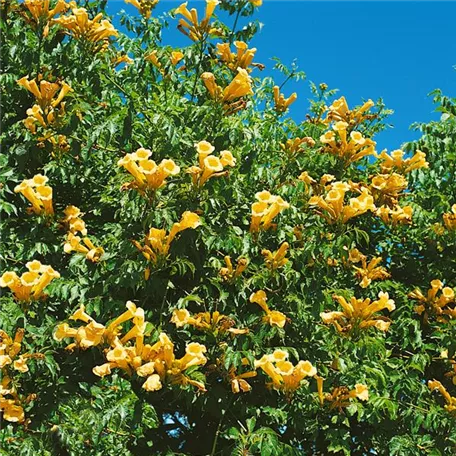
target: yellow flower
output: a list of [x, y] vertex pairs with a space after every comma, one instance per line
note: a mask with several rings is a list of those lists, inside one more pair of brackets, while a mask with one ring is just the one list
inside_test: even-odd
[[58, 0], [54, 7], [51, 10], [49, 1], [41, 0], [24, 0], [23, 4], [31, 15], [31, 17], [28, 17], [28, 21], [36, 31], [39, 26], [43, 28], [43, 36], [47, 37], [49, 32], [49, 28], [53, 18], [57, 15], [67, 10], [69, 6], [64, 0]]
[[235, 41], [234, 44], [236, 48], [236, 52], [231, 52], [229, 43], [219, 43], [216, 45], [217, 51], [221, 61], [227, 65], [227, 67], [233, 71], [237, 71], [238, 67], [251, 72], [250, 65], [263, 69], [263, 65], [255, 63], [252, 63], [255, 54], [257, 50], [256, 48], [248, 49], [248, 45], [244, 42], [240, 41]]
[[273, 196], [267, 191], [266, 191], [256, 193], [256, 197], [258, 201], [252, 204], [252, 215], [250, 227], [250, 232], [255, 234], [261, 230], [265, 231], [273, 227], [272, 222], [275, 217], [281, 212], [289, 207], [289, 204], [279, 196]]
[[173, 51], [171, 54], [171, 56], [170, 60], [172, 65], [176, 65], [184, 58], [184, 54], [180, 51]]
[[125, 0], [125, 3], [130, 4], [131, 4], [137, 8], [139, 12], [144, 18], [149, 19], [151, 15], [152, 10], [154, 9], [159, 2], [159, 0]]
[[253, 6], [258, 7], [262, 5], [263, 4], [263, 0], [249, 0], [249, 1]]
[[223, 169], [227, 166], [234, 167], [236, 163], [236, 161], [231, 152], [225, 150], [220, 153], [220, 158], [212, 155], [215, 149], [213, 145], [207, 141], [201, 141], [195, 145], [198, 155], [199, 166], [192, 166], [185, 171], [192, 176], [192, 182], [194, 186], [201, 188], [211, 177], [220, 177], [226, 175], [227, 171]]
[[149, 376], [146, 381], [143, 385], [142, 388], [149, 392], [154, 391], [156, 391], [162, 388], [162, 385], [159, 374], [154, 374], [150, 376]]
[[455, 231], [456, 229], [456, 204], [453, 204], [451, 208], [451, 212], [450, 213], [446, 213], [443, 215], [443, 219], [445, 227], [450, 231]]
[[266, 313], [262, 320], [267, 323], [271, 326], [276, 326], [282, 329], [285, 325], [287, 320], [286, 316], [282, 313], [275, 310], [271, 310], [267, 304], [267, 296], [263, 289], [251, 294], [250, 298], [250, 302], [258, 304], [262, 309]]
[[382, 173], [388, 173], [394, 170], [406, 174], [410, 172], [415, 169], [428, 168], [428, 162], [425, 160], [426, 156], [424, 152], [417, 150], [413, 156], [409, 158], [404, 159], [405, 152], [399, 149], [392, 151], [390, 155], [387, 154], [386, 150], [382, 151], [378, 158], [382, 160], [381, 166]]
[[88, 11], [84, 8], [72, 7], [72, 15], [62, 16], [53, 21], [58, 24], [76, 39], [85, 41], [91, 43], [93, 52], [102, 51], [106, 49], [109, 43], [109, 37], [118, 36], [118, 32], [108, 20], [104, 19], [102, 13], [97, 14], [93, 19], [89, 19]]
[[280, 90], [278, 86], [274, 86], [273, 89], [274, 103], [274, 107], [277, 113], [282, 113], [286, 111], [287, 111], [290, 105], [295, 102], [297, 98], [297, 94], [295, 93], [294, 93], [289, 97], [285, 99], [284, 95], [280, 93]]
[[359, 285], [363, 288], [367, 288], [373, 280], [383, 280], [391, 276], [384, 267], [378, 266], [378, 264], [382, 261], [382, 257], [376, 257], [372, 259], [368, 264], [367, 261], [367, 257], [361, 254], [357, 249], [350, 250], [349, 259], [352, 263], [356, 263], [361, 262], [361, 267], [353, 266], [356, 272], [356, 276], [361, 280]]
[[428, 386], [431, 391], [438, 390], [445, 400], [447, 404], [443, 407], [449, 412], [455, 412], [456, 410], [456, 397], [452, 397], [448, 392], [444, 386], [443, 387], [442, 383], [436, 380], [433, 380], [428, 382]]
[[[101, 258], [104, 253], [104, 249], [101, 247], [96, 247], [87, 236], [82, 239], [71, 232], [68, 232], [67, 239], [64, 245], [64, 252], [68, 254], [74, 251], [84, 254], [89, 261], [94, 262], [99, 262]], [[80, 244], [82, 240], [83, 244]]]
[[264, 257], [265, 262], [266, 266], [269, 270], [274, 271], [280, 268], [290, 261], [285, 257], [288, 251], [289, 245], [287, 242], [284, 242], [276, 252], [272, 252], [264, 248], [261, 253]]
[[54, 213], [52, 201], [52, 189], [50, 186], [40, 185], [42, 182], [46, 182], [48, 179], [41, 175], [37, 175], [32, 179], [27, 179], [15, 187], [14, 191], [17, 193], [21, 193], [33, 206], [28, 210], [33, 212], [38, 215], [52, 216]]
[[182, 214], [180, 222], [174, 223], [168, 235], [165, 230], [155, 228], [151, 228], [146, 236], [145, 236], [143, 245], [137, 241], [133, 241], [133, 243], [138, 250], [140, 250], [147, 261], [153, 264], [157, 264], [161, 261], [165, 260], [169, 252], [169, 249], [172, 242], [177, 234], [187, 229], [196, 229], [201, 223], [200, 218], [197, 214], [189, 211], [187, 211]]
[[23, 273], [20, 278], [12, 271], [8, 271], [3, 274], [0, 279], [0, 287], [9, 288], [17, 300], [29, 302], [29, 301], [42, 299], [46, 297], [46, 296], [43, 292], [53, 279], [61, 277], [59, 276], [61, 275], [50, 266], [43, 265], [38, 261], [27, 262], [28, 272]]
[[175, 14], [183, 15], [184, 19], [180, 18], [178, 25], [178, 30], [194, 41], [199, 41], [205, 39], [207, 35], [215, 32], [215, 30], [211, 27], [209, 23], [216, 7], [220, 2], [217, 0], [206, 0], [206, 6], [205, 17], [200, 22], [198, 19], [198, 15], [196, 9], [188, 10], [187, 7], [187, 2], [183, 3], [175, 10]]
[[353, 331], [366, 329], [370, 327], [374, 327], [381, 331], [387, 331], [391, 323], [389, 319], [385, 317], [376, 315], [380, 310], [386, 309], [391, 312], [395, 309], [394, 301], [390, 299], [388, 293], [380, 292], [378, 296], [378, 300], [372, 302], [369, 298], [363, 300], [352, 297], [348, 303], [343, 296], [335, 295], [332, 297], [339, 303], [343, 310], [342, 312], [337, 311], [333, 312], [321, 312], [320, 316], [325, 324], [333, 324], [339, 333], [344, 334], [351, 334]]
[[327, 116], [324, 122], [327, 124], [334, 122], [343, 121], [351, 125], [357, 125], [361, 123], [365, 120], [369, 118], [369, 114], [366, 113], [375, 105], [371, 99], [366, 102], [359, 108], [352, 110], [350, 110], [346, 101], [345, 97], [342, 97], [334, 101], [332, 105], [328, 109]]

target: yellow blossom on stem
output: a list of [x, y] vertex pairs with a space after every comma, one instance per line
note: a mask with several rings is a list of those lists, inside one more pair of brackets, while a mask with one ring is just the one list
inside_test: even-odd
[[230, 256], [224, 256], [225, 266], [220, 269], [219, 273], [223, 280], [227, 282], [232, 282], [238, 278], [246, 269], [248, 265], [248, 261], [246, 258], [242, 258], [238, 259], [237, 263], [236, 268], [233, 267]]
[[359, 285], [363, 288], [365, 288], [369, 286], [373, 280], [383, 280], [391, 276], [384, 267], [377, 265], [382, 261], [382, 257], [374, 257], [367, 264], [367, 257], [359, 252], [357, 249], [352, 249], [349, 254], [349, 260], [353, 263], [361, 263], [360, 266], [355, 266], [353, 267], [356, 272], [356, 276], [360, 281]]
[[204, 84], [209, 93], [210, 97], [216, 101], [222, 103], [227, 114], [233, 113], [245, 107], [245, 102], [242, 98], [253, 94], [252, 83], [251, 79], [246, 70], [242, 68], [237, 68], [238, 73], [230, 83], [229, 85], [224, 88], [216, 84], [214, 73], [206, 72], [201, 75]]
[[154, 198], [156, 191], [166, 185], [166, 179], [171, 176], [175, 176], [180, 172], [180, 168], [172, 159], [164, 159], [158, 164], [149, 158], [152, 153], [149, 149], [140, 148], [134, 153], [127, 154], [118, 161], [118, 166], [123, 167], [133, 176], [134, 180], [122, 185], [121, 189], [134, 189], [147, 198]]
[[289, 139], [284, 143], [280, 144], [281, 149], [285, 152], [291, 157], [297, 154], [304, 152], [305, 148], [313, 148], [316, 144], [315, 140], [311, 137], [307, 137], [299, 138]]
[[211, 178], [224, 176], [228, 174], [228, 171], [224, 167], [234, 167], [236, 164], [236, 160], [230, 151], [225, 150], [220, 152], [219, 158], [211, 154], [216, 150], [208, 141], [201, 141], [195, 145], [198, 155], [198, 166], [192, 166], [186, 169], [186, 173], [190, 174], [194, 188], [198, 189], [203, 187], [206, 182]]
[[229, 317], [221, 314], [217, 311], [212, 312], [202, 312], [191, 316], [187, 309], [175, 309], [172, 314], [171, 321], [173, 323], [178, 327], [182, 327], [188, 325], [195, 327], [195, 328], [212, 334], [216, 336], [220, 334], [223, 335], [227, 333], [234, 335], [248, 334], [249, 330], [247, 329], [240, 329], [234, 328], [235, 324], [235, 321]]
[[93, 19], [89, 19], [88, 11], [84, 8], [72, 7], [72, 15], [62, 16], [53, 21], [58, 24], [72, 36], [76, 39], [91, 44], [93, 53], [105, 50], [109, 44], [109, 38], [118, 36], [118, 32], [109, 20], [103, 19], [103, 13], [97, 14]]
[[[451, 319], [456, 317], [456, 304], [455, 293], [453, 289], [449, 287], [445, 287], [442, 281], [436, 279], [431, 281], [431, 288], [429, 288], [426, 295], [423, 294], [420, 289], [416, 289], [408, 294], [408, 297], [419, 302], [419, 303], [414, 309], [418, 314], [423, 316], [424, 321], [427, 322], [431, 317], [435, 317], [440, 322], [448, 322], [448, 317]], [[452, 307], [449, 305], [454, 304]]]
[[274, 86], [273, 88], [274, 106], [275, 111], [279, 113], [283, 113], [287, 111], [290, 105], [295, 102], [297, 98], [297, 94], [295, 93], [294, 93], [287, 98], [281, 93], [280, 92], [279, 86]]
[[446, 404], [444, 407], [447, 411], [451, 413], [456, 412], [456, 397], [451, 396], [446, 389], [442, 384], [442, 383], [436, 380], [428, 381], [428, 386], [431, 391], [433, 391], [438, 390], [445, 400]]
[[374, 198], [375, 204], [385, 204], [391, 207], [397, 204], [398, 199], [403, 191], [407, 188], [408, 182], [402, 175], [393, 172], [389, 174], [379, 174], [373, 177], [369, 188]]
[[329, 409], [337, 409], [340, 413], [343, 408], [349, 407], [351, 400], [356, 398], [362, 401], [368, 401], [369, 397], [368, 387], [364, 384], [360, 383], [356, 384], [354, 389], [350, 389], [345, 386], [337, 387], [333, 388], [331, 392], [325, 393], [323, 391], [323, 378], [319, 377], [316, 377], [317, 381], [317, 388], [321, 406], [323, 406], [325, 402], [329, 404]]
[[288, 353], [281, 350], [276, 350], [271, 354], [265, 355], [260, 359], [255, 361], [255, 368], [261, 368], [266, 375], [268, 375], [272, 381], [266, 386], [283, 392], [287, 394], [292, 394], [300, 387], [303, 380], [308, 377], [315, 377], [317, 373], [316, 368], [308, 361], [300, 361], [294, 366], [288, 359]]
[[286, 257], [289, 248], [289, 244], [285, 241], [276, 252], [272, 252], [264, 248], [261, 252], [264, 258], [265, 263], [267, 268], [272, 271], [275, 271], [280, 268], [284, 266], [289, 261]]
[[263, 70], [263, 65], [252, 62], [257, 49], [255, 48], [249, 49], [247, 44], [242, 41], [235, 41], [234, 44], [237, 52], [231, 52], [230, 43], [218, 43], [216, 46], [217, 50], [217, 54], [222, 62], [230, 69], [235, 72], [239, 68], [245, 69], [246, 71], [251, 72], [252, 70], [249, 66], [257, 67]]
[[412, 223], [413, 208], [410, 206], [406, 206], [402, 207], [398, 205], [394, 206], [392, 209], [386, 205], [382, 205], [374, 212], [385, 224], [389, 224], [395, 226], [401, 224], [403, 225]]
[[[175, 222], [168, 233], [163, 229], [151, 228], [148, 233], [144, 238], [143, 244], [135, 240], [132, 241], [135, 246], [143, 255], [150, 264], [156, 265], [166, 260], [169, 253], [170, 246], [177, 234], [187, 229], [195, 229], [201, 224], [198, 214], [188, 211], [187, 211], [182, 214], [180, 222]], [[147, 275], [146, 280], [149, 279]]]
[[418, 149], [413, 156], [406, 159], [404, 159], [405, 152], [399, 149], [397, 150], [393, 150], [389, 156], [386, 150], [382, 151], [378, 157], [381, 161], [380, 165], [382, 173], [388, 173], [394, 171], [401, 173], [406, 174], [416, 169], [424, 168], [428, 168], [429, 164], [426, 160], [426, 154]]
[[443, 214], [443, 221], [446, 228], [450, 231], [456, 231], [456, 204], [453, 204], [451, 208], [451, 212]]
[[334, 325], [340, 334], [350, 334], [373, 327], [381, 331], [387, 331], [391, 323], [390, 319], [377, 314], [386, 308], [391, 313], [395, 308], [394, 300], [390, 299], [388, 293], [380, 292], [378, 296], [378, 300], [371, 302], [371, 298], [359, 299], [352, 297], [348, 303], [343, 296], [335, 295], [332, 297], [342, 306], [342, 311], [321, 312], [320, 316], [325, 324], [330, 324]]
[[80, 253], [85, 254], [86, 258], [90, 261], [95, 263], [100, 261], [101, 256], [104, 254], [104, 249], [101, 247], [95, 247], [91, 240], [87, 237], [82, 238], [74, 234], [70, 231], [67, 235], [67, 239], [64, 245], [64, 252], [68, 254], [74, 251]]
[[30, 179], [26, 179], [16, 186], [14, 190], [17, 193], [21, 193], [32, 205], [28, 210], [28, 212], [33, 212], [37, 215], [51, 216], [54, 214], [52, 198], [52, 187], [44, 185], [48, 180], [48, 178], [39, 174]]
[[369, 120], [375, 117], [375, 115], [369, 115], [368, 112], [374, 105], [374, 101], [369, 100], [360, 107], [351, 111], [349, 108], [346, 100], [344, 96], [334, 101], [328, 109], [326, 118], [324, 122], [328, 124], [332, 122], [337, 122], [342, 121], [351, 126], [357, 126], [365, 120]]
[[351, 188], [350, 184], [343, 182], [333, 182], [330, 186], [330, 188], [325, 197], [319, 196], [313, 196], [309, 201], [309, 205], [316, 206], [320, 209], [317, 213], [325, 219], [330, 224], [341, 223], [345, 224], [352, 218], [363, 214], [369, 211], [375, 211], [374, 199], [369, 190], [365, 187], [361, 187], [359, 196], [355, 198], [350, 198], [348, 205], [345, 205], [344, 199], [346, 194]]
[[258, 304], [265, 313], [265, 316], [263, 317], [263, 321], [271, 326], [275, 326], [279, 328], [284, 328], [287, 321], [287, 317], [282, 313], [275, 310], [271, 310], [267, 304], [267, 296], [263, 289], [251, 294], [250, 298], [250, 302]]
[[342, 160], [345, 167], [369, 155], [375, 155], [375, 148], [376, 144], [373, 140], [366, 138], [359, 132], [355, 131], [351, 131], [349, 138], [347, 137], [348, 133], [349, 123], [342, 121], [338, 121], [333, 125], [332, 129], [321, 136], [320, 141], [323, 145], [322, 152], [330, 154], [340, 158]]
[[151, 15], [152, 10], [156, 7], [159, 2], [159, 0], [125, 0], [125, 3], [130, 4], [131, 4], [137, 8], [139, 12], [144, 18], [149, 19]]
[[199, 22], [197, 10], [193, 8], [189, 11], [187, 7], [188, 2], [183, 3], [175, 10], [175, 14], [183, 16], [183, 18], [180, 18], [177, 27], [180, 32], [187, 36], [193, 41], [202, 41], [206, 39], [208, 35], [216, 33], [217, 29], [213, 28], [210, 22], [216, 7], [220, 2], [217, 0], [206, 0], [206, 6], [205, 15], [203, 19]]
[[60, 274], [50, 266], [42, 265], [39, 261], [35, 260], [26, 264], [28, 272], [23, 273], [20, 278], [14, 271], [6, 271], [0, 278], [0, 287], [5, 288], [9, 288], [17, 300], [27, 302], [44, 299], [48, 296], [44, 293], [44, 289], [56, 278], [60, 278]]
[[64, 82], [54, 83], [46, 81], [41, 79], [38, 86], [37, 79], [29, 80], [27, 75], [17, 81], [18, 85], [22, 86], [32, 93], [35, 97], [37, 104], [27, 110], [27, 119], [24, 120], [24, 125], [35, 135], [37, 123], [46, 129], [57, 123], [61, 117], [65, 114], [65, 103], [61, 100], [72, 90], [70, 86]]
[[256, 195], [257, 202], [252, 203], [251, 221], [250, 226], [250, 232], [254, 234], [258, 233], [260, 231], [265, 231], [276, 226], [272, 222], [276, 216], [284, 210], [289, 208], [291, 206], [279, 196], [272, 195], [267, 191], [257, 192]]
[[30, 15], [27, 14], [27, 20], [35, 31], [42, 27], [43, 37], [47, 37], [49, 32], [49, 28], [54, 17], [59, 14], [66, 11], [70, 6], [63, 0], [57, 0], [57, 2], [53, 8], [51, 8], [49, 0], [24, 0], [23, 4]]

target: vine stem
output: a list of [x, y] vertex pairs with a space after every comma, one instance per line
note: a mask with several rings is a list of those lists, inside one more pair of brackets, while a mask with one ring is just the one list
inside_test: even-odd
[[221, 417], [218, 424], [215, 435], [210, 456], [215, 456], [218, 440], [220, 434], [221, 428], [221, 426], [224, 420], [226, 413], [232, 404], [234, 400], [234, 395], [233, 395], [230, 400]]

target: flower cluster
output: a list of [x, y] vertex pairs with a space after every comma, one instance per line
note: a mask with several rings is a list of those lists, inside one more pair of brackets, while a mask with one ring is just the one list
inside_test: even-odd
[[219, 2], [218, 0], [206, 0], [206, 6], [205, 17], [199, 22], [197, 10], [193, 8], [189, 11], [187, 7], [187, 2], [183, 3], [175, 10], [175, 14], [180, 14], [185, 18], [180, 18], [178, 24], [178, 30], [193, 41], [202, 41], [206, 39], [207, 35], [216, 33], [218, 30], [211, 26], [210, 21], [213, 15], [215, 9]]
[[217, 54], [222, 62], [226, 64], [227, 67], [233, 71], [237, 71], [238, 67], [250, 72], [253, 70], [249, 66], [257, 67], [262, 69], [263, 65], [256, 63], [252, 63], [256, 52], [256, 48], [249, 49], [247, 44], [242, 41], [234, 41], [234, 45], [236, 49], [236, 52], [231, 52], [230, 47], [230, 43], [218, 43], [216, 46], [217, 50]]
[[386, 308], [390, 312], [395, 309], [394, 301], [390, 299], [388, 293], [380, 292], [378, 296], [378, 300], [371, 302], [371, 298], [361, 299], [352, 297], [349, 303], [343, 296], [335, 295], [333, 297], [341, 306], [344, 311], [321, 312], [320, 315], [324, 323], [334, 325], [339, 333], [344, 334], [350, 334], [359, 329], [362, 330], [373, 327], [381, 331], [387, 331], [391, 323], [390, 319], [376, 314]]
[[[126, 306], [127, 310], [106, 327], [92, 319], [85, 311], [83, 305], [70, 319], [87, 323], [77, 329], [70, 327], [67, 323], [63, 323], [58, 326], [53, 336], [58, 342], [69, 337], [75, 340], [66, 349], [71, 350], [77, 348], [86, 349], [93, 346], [103, 345], [108, 347], [105, 351], [106, 363], [93, 368], [94, 374], [101, 377], [111, 374], [112, 369], [116, 368], [123, 371], [130, 376], [135, 374], [146, 379], [142, 386], [147, 391], [155, 391], [161, 389], [165, 382], [184, 385], [191, 384], [204, 391], [204, 383], [192, 380], [185, 375], [185, 370], [193, 366], [204, 365], [207, 360], [204, 354], [207, 350], [203, 345], [196, 343], [187, 344], [186, 353], [181, 359], [175, 359], [174, 346], [166, 334], [160, 333], [159, 341], [152, 345], [143, 343], [146, 332], [147, 323], [144, 316], [144, 310], [129, 301]], [[122, 324], [131, 320], [133, 324], [130, 330], [122, 336]], [[128, 343], [134, 339], [134, 346]]]
[[271, 354], [265, 355], [260, 359], [255, 361], [255, 368], [260, 368], [273, 380], [266, 386], [290, 394], [297, 390], [301, 386], [301, 382], [307, 377], [312, 377], [316, 376], [317, 372], [316, 368], [308, 361], [299, 361], [295, 366], [288, 360], [288, 354], [286, 351], [277, 349]]
[[64, 82], [50, 82], [38, 78], [39, 86], [36, 79], [29, 80], [27, 75], [16, 82], [20, 85], [25, 88], [35, 96], [36, 102], [32, 107], [27, 110], [27, 117], [24, 121], [25, 126], [29, 129], [32, 134], [36, 134], [36, 127], [38, 123], [45, 129], [57, 123], [61, 117], [65, 114], [65, 107], [66, 103], [61, 100], [72, 90], [69, 85]]
[[[237, 373], [236, 367], [231, 367], [228, 372], [227, 376], [230, 383], [232, 392], [235, 394], [242, 392], [247, 392], [251, 391], [252, 387], [246, 380], [257, 376], [256, 370], [249, 370], [245, 372], [241, 373]], [[241, 366], [249, 366], [250, 364], [247, 358], [243, 358], [241, 361]]]
[[289, 248], [289, 244], [284, 241], [277, 251], [273, 252], [267, 249], [262, 249], [261, 254], [263, 255], [266, 266], [270, 271], [275, 271], [280, 268], [287, 264], [289, 260], [286, 257]]
[[275, 228], [276, 225], [272, 223], [275, 217], [284, 210], [289, 208], [291, 206], [279, 196], [272, 195], [269, 191], [264, 190], [255, 194], [257, 201], [252, 204], [251, 215], [250, 232], [255, 234], [261, 231], [266, 231], [271, 228]]
[[135, 179], [128, 183], [122, 185], [122, 189], [136, 189], [140, 194], [148, 197], [152, 197], [158, 189], [164, 186], [168, 177], [177, 175], [180, 171], [180, 167], [171, 159], [163, 159], [158, 166], [155, 161], [148, 159], [153, 153], [147, 149], [141, 148], [133, 153], [128, 153], [118, 161], [118, 166], [124, 167]]
[[451, 396], [446, 389], [442, 384], [442, 383], [436, 380], [428, 381], [428, 386], [431, 391], [438, 390], [440, 393], [444, 398], [447, 404], [443, 407], [449, 412], [456, 412], [456, 397]]
[[290, 157], [303, 152], [307, 148], [311, 148], [315, 146], [316, 142], [312, 137], [307, 137], [299, 138], [289, 139], [284, 143], [281, 143], [280, 146], [283, 151], [287, 153]]
[[58, 0], [53, 9], [50, 6], [50, 0], [24, 0], [23, 4], [27, 9], [31, 16], [27, 15], [26, 19], [31, 25], [34, 30], [37, 30], [43, 27], [42, 32], [42, 37], [47, 37], [49, 33], [49, 29], [53, 19], [57, 15], [67, 10], [70, 6], [63, 0]]
[[105, 50], [109, 44], [109, 37], [114, 36], [118, 36], [118, 32], [108, 20], [104, 19], [102, 13], [97, 14], [93, 19], [89, 19], [89, 15], [86, 8], [77, 8], [75, 2], [71, 2], [72, 10], [73, 14], [66, 16], [62, 16], [54, 20], [57, 23], [71, 35], [76, 39], [89, 43], [92, 47], [93, 52]]
[[330, 409], [336, 409], [340, 412], [344, 408], [349, 406], [351, 399], [358, 398], [359, 400], [366, 401], [369, 399], [369, 395], [367, 386], [363, 384], [356, 384], [354, 389], [351, 390], [345, 386], [333, 388], [332, 392], [324, 393], [323, 390], [323, 378], [318, 376], [316, 377], [317, 387], [320, 403], [323, 407], [324, 402], [328, 402]]
[[408, 297], [419, 302], [419, 303], [414, 309], [419, 315], [423, 315], [424, 320], [427, 321], [431, 316], [435, 316], [439, 322], [447, 322], [447, 317], [456, 318], [456, 307], [449, 307], [450, 304], [456, 304], [455, 293], [453, 289], [449, 287], [444, 287], [442, 282], [437, 279], [432, 281], [431, 282], [431, 287], [425, 296], [418, 288], [408, 294]]
[[220, 177], [225, 175], [229, 172], [223, 168], [228, 166], [233, 167], [236, 165], [236, 160], [230, 151], [225, 150], [220, 152], [220, 157], [212, 155], [215, 149], [213, 145], [206, 141], [201, 141], [195, 145], [198, 155], [198, 166], [192, 166], [187, 169], [186, 173], [190, 174], [192, 179], [192, 183], [195, 188], [201, 188], [211, 177]]
[[349, 124], [344, 121], [338, 121], [332, 127], [334, 131], [328, 131], [320, 137], [320, 140], [323, 145], [323, 152], [333, 155], [340, 158], [346, 166], [370, 155], [375, 155], [375, 148], [376, 144], [373, 140], [366, 138], [358, 131], [350, 131], [350, 140], [347, 140], [347, 129], [349, 128]]
[[[144, 238], [144, 245], [142, 245], [137, 241], [133, 241], [133, 243], [138, 250], [142, 253], [146, 260], [154, 265], [158, 264], [167, 258], [171, 244], [178, 233], [187, 229], [196, 229], [200, 224], [200, 219], [197, 214], [189, 211], [183, 213], [179, 222], [174, 223], [168, 234], [165, 229], [151, 228], [148, 233]], [[151, 271], [147, 268], [145, 272], [146, 281], [149, 277]]]
[[144, 18], [149, 19], [151, 15], [152, 10], [156, 7], [159, 2], [159, 0], [125, 0], [125, 3], [130, 4], [131, 4], [137, 8], [139, 12]]
[[205, 86], [208, 91], [211, 98], [217, 102], [223, 103], [224, 108], [228, 115], [242, 109], [246, 106], [246, 102], [242, 98], [248, 95], [253, 95], [252, 84], [251, 78], [246, 70], [242, 68], [237, 69], [238, 74], [234, 78], [224, 89], [216, 83], [214, 74], [210, 72], [204, 72], [201, 77]]
[[192, 326], [199, 330], [211, 333], [215, 336], [219, 335], [223, 335], [227, 333], [235, 335], [246, 334], [250, 331], [247, 329], [240, 329], [234, 328], [235, 324], [235, 321], [229, 317], [221, 314], [217, 311], [212, 312], [203, 312], [191, 316], [187, 309], [175, 309], [172, 314], [171, 321], [173, 323], [179, 328], [188, 325]]
[[406, 174], [416, 169], [424, 168], [428, 168], [428, 163], [426, 160], [426, 156], [424, 152], [417, 150], [411, 158], [404, 159], [405, 152], [399, 149], [392, 151], [389, 156], [384, 149], [378, 157], [381, 161], [380, 165], [382, 173], [389, 173], [393, 171], [396, 171], [400, 173]]
[[282, 113], [286, 112], [291, 104], [295, 102], [297, 98], [297, 94], [296, 92], [291, 95], [287, 98], [281, 93], [280, 92], [279, 86], [275, 85], [273, 88], [274, 108], [277, 113]]
[[381, 205], [385, 204], [390, 207], [395, 207], [398, 203], [398, 199], [403, 191], [407, 188], [408, 182], [403, 175], [394, 172], [389, 174], [379, 174], [374, 176], [371, 181], [370, 190], [374, 198], [375, 203]]
[[[96, 247], [93, 243], [87, 236], [87, 229], [85, 223], [82, 219], [83, 214], [77, 206], [70, 205], [65, 208], [64, 212], [65, 216], [62, 220], [62, 222], [68, 231], [66, 241], [64, 245], [64, 252], [68, 254], [74, 251], [85, 255], [87, 260], [95, 263], [98, 262], [104, 253], [104, 249], [101, 247]], [[83, 237], [82, 238], [76, 234], [81, 233]]]
[[350, 198], [348, 206], [344, 204], [344, 199], [347, 192], [354, 189], [353, 186], [345, 182], [338, 181], [331, 184], [329, 190], [324, 198], [320, 196], [313, 196], [309, 201], [310, 205], [319, 207], [322, 210], [316, 212], [325, 219], [329, 224], [342, 223], [346, 223], [352, 218], [363, 214], [369, 211], [375, 211], [374, 199], [368, 188], [362, 187], [357, 191], [361, 194], [355, 198]]
[[48, 296], [44, 293], [44, 289], [50, 284], [53, 279], [61, 277], [59, 276], [61, 275], [50, 266], [44, 265], [39, 260], [34, 260], [27, 263], [26, 267], [29, 271], [24, 273], [19, 277], [14, 271], [7, 271], [0, 277], [0, 287], [10, 289], [17, 300], [28, 302], [41, 299], [45, 299]]
[[24, 335], [24, 329], [20, 328], [15, 333], [14, 339], [9, 336], [5, 331], [0, 330], [0, 376], [1, 380], [0, 387], [0, 410], [3, 414], [3, 419], [10, 422], [20, 423], [24, 422], [25, 417], [23, 408], [16, 388], [16, 384], [12, 378], [15, 372], [25, 373], [29, 371], [27, 363], [31, 358], [43, 358], [44, 356], [40, 354], [20, 354]]
[[443, 219], [445, 227], [450, 231], [456, 231], [456, 204], [453, 204], [451, 208], [451, 212], [443, 214]]
[[349, 258], [350, 262], [355, 264], [360, 263], [362, 264], [359, 266], [353, 266], [356, 272], [356, 276], [360, 281], [359, 285], [363, 288], [367, 288], [373, 280], [383, 280], [391, 276], [384, 267], [377, 265], [382, 261], [382, 257], [374, 257], [367, 264], [367, 256], [362, 254], [358, 249], [352, 249], [349, 253]]
[[346, 123], [352, 127], [357, 125], [373, 117], [374, 116], [367, 113], [374, 104], [373, 100], [369, 100], [363, 104], [360, 108], [352, 110], [349, 109], [346, 99], [342, 95], [342, 97], [334, 101], [328, 109], [326, 118], [324, 122], [328, 124], [332, 122], [337, 122], [342, 121]]
[[226, 255], [224, 259], [226, 267], [222, 267], [219, 272], [220, 275], [224, 281], [228, 282], [232, 282], [238, 278], [244, 272], [248, 265], [248, 260], [245, 258], [240, 258], [237, 262], [236, 268], [233, 267], [232, 262], [230, 256]]
[[284, 327], [287, 321], [287, 317], [279, 311], [271, 310], [267, 304], [267, 297], [265, 291], [259, 290], [250, 295], [250, 302], [258, 304], [265, 313], [263, 321], [271, 326], [275, 326], [280, 328]]
[[375, 212], [375, 213], [385, 224], [389, 224], [393, 226], [400, 224], [411, 224], [412, 220], [413, 208], [410, 206], [406, 206], [402, 207], [398, 205], [394, 206], [392, 209], [385, 205], [381, 205]]
[[26, 210], [30, 213], [33, 212], [37, 215], [51, 216], [54, 214], [53, 203], [53, 192], [52, 187], [46, 185], [48, 181], [48, 177], [38, 174], [31, 179], [26, 179], [14, 188], [15, 193], [20, 193], [33, 205]]

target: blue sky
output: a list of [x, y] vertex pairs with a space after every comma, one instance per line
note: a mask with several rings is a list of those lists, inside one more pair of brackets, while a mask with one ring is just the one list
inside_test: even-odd
[[[306, 72], [308, 80], [287, 84], [284, 89], [286, 96], [295, 90], [298, 94], [298, 101], [292, 106], [291, 114], [296, 121], [304, 120], [309, 104], [309, 81], [327, 83], [330, 88], [339, 88], [339, 95], [345, 95], [350, 106], [361, 103], [362, 99], [383, 97], [387, 107], [396, 111], [389, 120], [395, 127], [377, 136], [378, 150], [399, 148], [402, 143], [417, 138], [419, 134], [410, 130], [410, 126], [414, 121], [426, 122], [439, 117], [428, 94], [432, 89], [441, 88], [447, 96], [456, 96], [456, 28], [454, 22], [456, 15], [456, 1], [400, 1], [307, 1], [265, 0], [254, 16], [264, 25], [251, 44], [258, 48], [255, 61], [263, 63], [268, 67], [262, 74], [273, 76], [280, 85], [284, 77], [272, 68], [274, 64], [269, 58], [277, 55], [285, 65], [296, 59], [300, 69]], [[178, 47], [190, 45], [190, 41], [176, 30], [170, 18], [171, 30], [164, 34], [163, 43]], [[132, 14], [137, 14], [137, 9], [121, 1], [109, 0], [108, 11], [115, 16], [122, 8]], [[153, 15], [160, 15], [179, 5], [180, 1], [162, 0]], [[203, 1], [189, 0], [189, 6], [202, 11], [205, 7]], [[232, 17], [227, 23], [231, 25]]]

